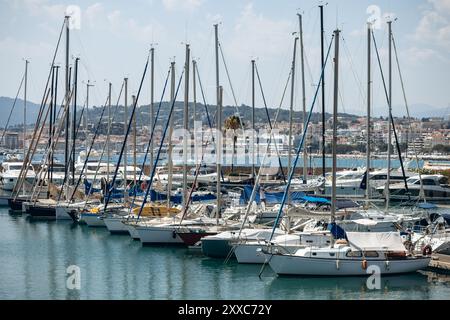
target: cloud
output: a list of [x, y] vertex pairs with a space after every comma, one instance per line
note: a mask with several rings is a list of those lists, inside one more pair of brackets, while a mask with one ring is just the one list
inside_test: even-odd
[[32, 16], [43, 16], [48, 17], [54, 19], [58, 19], [63, 20], [67, 6], [68, 5], [58, 4], [49, 4], [49, 0], [15, 0], [11, 2], [11, 6], [15, 9], [26, 10], [26, 12]]
[[413, 39], [424, 44], [429, 44], [445, 48], [450, 51], [450, 0], [428, 0], [430, 7], [422, 12], [422, 17], [413, 35]]
[[286, 20], [273, 20], [260, 13], [259, 14], [254, 11], [253, 4], [250, 3], [245, 6], [238, 19], [234, 27], [234, 33], [230, 44], [232, 49], [230, 52], [236, 57], [246, 61], [257, 54], [269, 58], [279, 56], [280, 51], [291, 46], [292, 39], [290, 35], [292, 31], [292, 26], [290, 21]]
[[170, 11], [181, 10], [185, 10], [192, 11], [198, 8], [203, 4], [204, 0], [162, 0], [163, 5], [166, 10]]
[[54, 50], [54, 46], [53, 46], [48, 43], [40, 41], [40, 42], [19, 41], [11, 37], [7, 37], [0, 40], [0, 55], [7, 57], [17, 57], [30, 58], [30, 55], [32, 55], [32, 60], [38, 58], [47, 58], [51, 55]]

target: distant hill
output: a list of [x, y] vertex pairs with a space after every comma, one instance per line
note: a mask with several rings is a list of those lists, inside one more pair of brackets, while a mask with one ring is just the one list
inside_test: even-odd
[[[444, 117], [449, 115], [450, 108], [439, 108], [423, 104], [415, 104], [410, 106], [411, 116], [416, 118], [429, 117]], [[251, 107], [246, 105], [242, 105], [237, 108], [234, 106], [227, 106], [223, 107], [223, 119], [239, 112], [245, 124], [251, 122]], [[0, 97], [0, 127], [4, 127], [7, 121], [14, 99], [7, 97]], [[10, 121], [10, 126], [21, 125], [23, 121], [23, 99], [18, 99]], [[149, 121], [149, 105], [143, 105], [138, 108], [137, 115], [137, 119], [138, 125], [148, 125]], [[27, 123], [31, 124], [35, 122], [39, 109], [39, 105], [32, 102], [27, 102]], [[183, 122], [183, 101], [177, 101], [175, 105], [174, 116], [174, 120], [177, 125]], [[196, 113], [196, 120], [202, 119], [204, 123], [208, 123], [205, 108], [203, 104], [197, 102]], [[266, 110], [260, 107], [255, 109], [255, 118], [256, 122], [267, 122]], [[90, 122], [94, 121], [100, 117], [101, 111], [101, 107], [92, 107], [88, 109]], [[160, 116], [162, 121], [167, 118], [170, 107], [170, 102], [162, 102]], [[122, 106], [118, 106], [117, 113], [113, 105], [113, 114], [115, 117], [115, 121], [122, 122], [124, 109]], [[340, 113], [339, 116], [351, 119], [361, 116], [361, 112], [357, 112], [353, 113], [347, 109], [348, 113]], [[278, 121], [289, 121], [289, 111], [281, 108]], [[216, 109], [216, 106], [208, 106], [208, 110], [213, 126]], [[376, 108], [373, 117], [386, 116], [383, 108]], [[303, 122], [302, 113], [298, 111], [294, 113], [294, 122]], [[321, 122], [321, 113], [313, 113], [311, 119], [314, 122]], [[272, 122], [274, 120], [277, 109], [269, 108], [268, 111]], [[394, 111], [394, 116], [404, 117], [406, 113], [402, 114]], [[326, 112], [325, 117], [328, 120], [332, 115]], [[193, 110], [193, 102], [189, 106], [191, 113]], [[190, 116], [190, 122], [193, 118], [192, 112]], [[155, 104], [155, 113], [158, 106], [159, 105]], [[395, 110], [405, 109], [399, 107]]]
[[[5, 126], [12, 107], [14, 102], [14, 98], [4, 97], [0, 97], [0, 128]], [[18, 99], [14, 108], [14, 110], [11, 116], [10, 125], [13, 126], [18, 124], [22, 125], [23, 121], [23, 108], [24, 102], [22, 99]], [[31, 102], [27, 102], [27, 124], [34, 123], [37, 117], [39, 109], [39, 105]]]

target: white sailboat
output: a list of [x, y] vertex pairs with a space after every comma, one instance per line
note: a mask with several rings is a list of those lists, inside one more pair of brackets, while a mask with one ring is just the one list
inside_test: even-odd
[[367, 275], [375, 270], [381, 274], [395, 274], [413, 272], [427, 267], [431, 259], [431, 256], [418, 256], [408, 255], [398, 232], [381, 233], [347, 232], [348, 241], [337, 241], [332, 247], [317, 248], [309, 247], [297, 250], [294, 254], [279, 253], [272, 251], [268, 260], [271, 269], [279, 275], [304, 275], [327, 276], [363, 276]]

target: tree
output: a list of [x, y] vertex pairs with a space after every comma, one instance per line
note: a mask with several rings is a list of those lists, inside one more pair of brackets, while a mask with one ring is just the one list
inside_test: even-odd
[[232, 115], [226, 119], [224, 125], [225, 131], [228, 130], [232, 130], [233, 132], [233, 159], [231, 167], [231, 171], [233, 174], [234, 170], [234, 159], [236, 152], [236, 145], [237, 139], [236, 130], [240, 129], [243, 125], [241, 118], [237, 115]]

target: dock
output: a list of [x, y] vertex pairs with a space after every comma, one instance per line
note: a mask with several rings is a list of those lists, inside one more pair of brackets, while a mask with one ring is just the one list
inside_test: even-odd
[[437, 271], [444, 272], [450, 272], [450, 255], [438, 254], [433, 254], [429, 266], [430, 269], [433, 269]]

